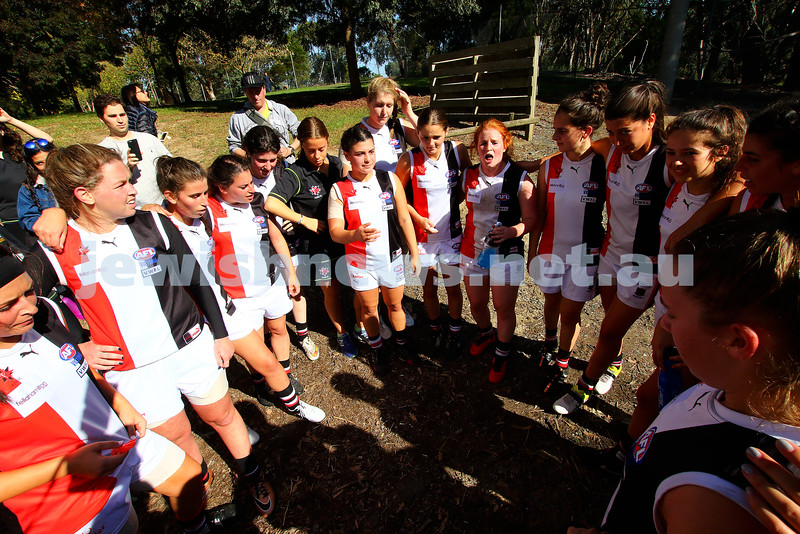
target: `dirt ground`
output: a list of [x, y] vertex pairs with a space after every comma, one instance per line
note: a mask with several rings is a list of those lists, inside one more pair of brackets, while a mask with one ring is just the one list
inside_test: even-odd
[[[293, 372], [305, 387], [303, 399], [324, 409], [328, 416], [320, 425], [298, 420], [275, 408], [264, 408], [254, 399], [246, 369], [236, 361], [228, 372], [233, 399], [246, 422], [262, 436], [255, 450], [268, 470], [278, 496], [277, 509], [269, 519], [248, 515], [229, 531], [255, 533], [392, 531], [401, 533], [456, 532], [565, 532], [568, 525], [598, 525], [618, 479], [586, 458], [592, 450], [611, 446], [634, 407], [636, 386], [650, 373], [649, 338], [652, 327], [652, 309], [635, 324], [625, 341], [626, 364], [610, 394], [591, 400], [587, 407], [569, 418], [553, 414], [552, 403], [564, 390], [544, 392], [548, 376], [538, 366], [538, 342], [543, 336], [542, 295], [529, 278], [521, 288], [516, 308], [517, 324], [513, 355], [506, 379], [498, 386], [488, 383], [489, 355], [474, 358], [464, 353], [449, 361], [432, 350], [420, 288], [407, 286], [406, 294], [412, 305], [417, 324], [410, 329], [413, 346], [423, 355], [424, 365], [415, 369], [397, 359], [389, 376], [377, 379], [368, 364], [368, 352], [362, 348], [360, 356], [350, 361], [335, 349], [334, 331], [323, 309], [321, 291], [308, 289], [310, 335], [322, 352], [318, 361], [308, 361], [297, 347], [293, 347]], [[230, 473], [234, 463], [219, 438], [195, 416], [193, 424], [215, 477], [209, 506], [239, 500], [252, 512], [243, 488], [235, 489]], [[536, 110], [540, 118], [533, 141], [515, 140], [517, 160], [537, 157], [553, 151], [551, 122], [555, 105], [542, 103]], [[576, 380], [596, 342], [603, 311], [597, 298], [586, 305], [571, 378]], [[144, 532], [178, 532], [162, 497], [143, 495], [134, 499]], [[463, 340], [465, 349], [477, 333], [465, 297]], [[353, 317], [350, 294], [343, 298], [350, 325]], [[447, 302], [442, 288], [439, 301]]]

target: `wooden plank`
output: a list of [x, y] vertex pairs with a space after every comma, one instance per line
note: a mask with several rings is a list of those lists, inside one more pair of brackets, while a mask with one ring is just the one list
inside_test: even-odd
[[472, 91], [476, 89], [481, 91], [494, 90], [506, 90], [522, 88], [526, 89], [525, 95], [530, 88], [531, 84], [530, 76], [522, 78], [509, 78], [485, 80], [480, 80], [476, 82], [471, 81], [467, 82], [445, 83], [445, 80], [437, 79], [440, 85], [431, 88], [432, 93], [441, 94], [448, 94]]
[[437, 63], [455, 60], [455, 59], [469, 57], [476, 55], [483, 55], [487, 53], [498, 52], [509, 50], [522, 49], [533, 49], [534, 45], [534, 38], [530, 37], [513, 41], [509, 41], [492, 45], [486, 45], [432, 56], [429, 61], [431, 63]]
[[[507, 121], [503, 121], [504, 125], [509, 128], [532, 125], [537, 119], [530, 117], [530, 118]], [[450, 129], [447, 133], [446, 138], [473, 133], [477, 130], [478, 126], [455, 129]], [[448, 119], [454, 120], [452, 119], [448, 114]], [[482, 123], [482, 120], [478, 121]]]
[[[538, 89], [538, 84], [539, 66], [541, 47], [540, 36], [535, 36], [534, 41], [534, 56], [532, 60], [532, 70], [529, 108], [531, 117], [535, 117], [535, 105]], [[530, 124], [526, 130], [526, 140], [530, 140], [533, 139], [534, 131], [533, 124]]]
[[497, 72], [518, 69], [522, 70], [526, 69], [530, 70], [531, 62], [531, 57], [512, 59], [488, 63], [482, 63], [467, 67], [458, 67], [438, 69], [435, 72], [435, 76], [431, 75], [431, 77], [445, 77], [449, 75], [459, 75], [479, 73], [484, 73]]
[[437, 99], [437, 105], [444, 108], [451, 107], [456, 107], [475, 106], [485, 108], [522, 108], [529, 109], [530, 101], [529, 97], [525, 96], [517, 97], [489, 97], [469, 98], [447, 99]]

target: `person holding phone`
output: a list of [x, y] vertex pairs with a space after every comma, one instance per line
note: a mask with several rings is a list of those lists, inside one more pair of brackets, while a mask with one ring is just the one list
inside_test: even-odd
[[108, 94], [102, 94], [94, 99], [94, 106], [96, 114], [109, 130], [109, 135], [102, 140], [99, 145], [116, 151], [131, 170], [137, 193], [137, 208], [147, 204], [161, 204], [164, 199], [156, 183], [156, 162], [160, 156], [172, 156], [168, 149], [154, 136], [148, 133], [131, 131], [129, 127], [128, 117], [122, 102], [118, 97]]

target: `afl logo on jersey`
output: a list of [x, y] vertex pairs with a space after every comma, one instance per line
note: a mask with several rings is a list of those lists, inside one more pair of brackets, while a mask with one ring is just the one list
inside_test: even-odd
[[382, 206], [382, 211], [388, 211], [394, 209], [391, 192], [385, 191], [379, 194], [379, 198], [383, 201]]
[[67, 343], [67, 344], [62, 345], [59, 351], [59, 355], [62, 360], [66, 361], [71, 360], [75, 356], [77, 352], [73, 345]]
[[632, 452], [633, 459], [636, 464], [640, 464], [643, 460], [650, 445], [651, 445], [653, 438], [657, 431], [657, 427], [651, 427], [642, 435], [636, 443]]
[[264, 225], [265, 223], [265, 218], [262, 216], [255, 216], [252, 221], [260, 225]]
[[395, 138], [391, 138], [390, 140], [389, 138], [389, 144], [393, 146], [391, 147], [397, 148], [400, 146], [400, 142], [399, 140]]
[[156, 256], [156, 250], [152, 247], [148, 247], [137, 250], [133, 255], [133, 258], [141, 262], [150, 260]]
[[505, 202], [509, 201], [511, 197], [509, 194], [505, 193], [500, 193], [495, 196], [495, 197], [498, 201]]
[[455, 170], [448, 170], [445, 174], [445, 176], [448, 180], [457, 176], [457, 171]]
[[653, 189], [651, 185], [644, 183], [640, 183], [635, 186], [635, 196], [633, 202], [634, 205], [645, 206], [651, 205], [650, 194]]
[[149, 277], [156, 273], [160, 272], [162, 269], [158, 264], [156, 250], [152, 247], [145, 247], [134, 252], [133, 258], [137, 260], [143, 277]]
[[583, 182], [582, 186], [584, 193], [581, 197], [581, 202], [586, 203], [597, 203], [597, 195], [599, 188], [599, 183], [592, 181], [587, 181]]
[[507, 193], [500, 193], [495, 196], [496, 201], [495, 210], [500, 212], [509, 211], [509, 206], [511, 195]]

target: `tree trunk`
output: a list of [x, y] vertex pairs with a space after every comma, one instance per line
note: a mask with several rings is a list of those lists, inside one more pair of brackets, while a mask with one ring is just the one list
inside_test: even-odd
[[684, 30], [688, 13], [689, 0], [672, 0], [668, 15], [661, 56], [659, 63], [658, 74], [658, 79], [664, 84], [667, 94], [667, 100], [671, 99], [677, 75], [678, 65], [681, 49]]
[[386, 33], [399, 67], [400, 73], [400, 77], [407, 77], [407, 65], [405, 59], [399, 46], [397, 43], [395, 35], [394, 28], [385, 29]]
[[183, 98], [183, 103], [186, 104], [193, 102], [189, 92], [186, 80], [186, 75], [183, 67], [179, 61], [177, 51], [177, 44], [170, 43], [166, 45], [168, 57], [172, 63]]
[[347, 21], [344, 38], [345, 38], [345, 46], [349, 80], [351, 91], [354, 96], [360, 96], [362, 92], [358, 68], [355, 37], [352, 20], [345, 14]]
[[82, 112], [82, 108], [76, 92], [73, 85], [70, 91], [70, 95], [73, 105], [73, 106], [77, 112]]

